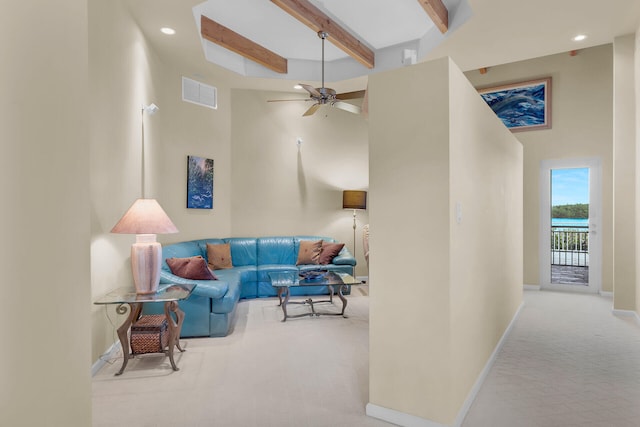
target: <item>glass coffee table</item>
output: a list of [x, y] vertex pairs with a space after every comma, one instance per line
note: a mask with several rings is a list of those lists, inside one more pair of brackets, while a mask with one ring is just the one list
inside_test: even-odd
[[[343, 293], [349, 286], [362, 284], [362, 282], [357, 280], [347, 273], [327, 271], [325, 272], [274, 272], [268, 274], [271, 281], [272, 286], [277, 289], [279, 304], [282, 308], [284, 314], [283, 323], [289, 318], [294, 318], [306, 316], [314, 316], [327, 315], [342, 316], [346, 318], [345, 311], [348, 302]], [[302, 287], [307, 286], [328, 286], [330, 293], [328, 299], [324, 300], [315, 301], [310, 298], [300, 301], [290, 301], [290, 288]], [[340, 312], [330, 311], [316, 311], [314, 304], [325, 303], [333, 304], [333, 296], [337, 288], [337, 294], [342, 303], [342, 308]], [[310, 306], [310, 311], [306, 313], [291, 315], [287, 313], [287, 304], [300, 304]]]
[[[178, 301], [188, 299], [196, 285], [192, 284], [165, 284], [160, 286], [155, 294], [137, 294], [132, 288], [119, 288], [112, 291], [93, 303], [100, 305], [117, 304], [116, 312], [121, 315], [129, 311], [128, 317], [117, 330], [123, 353], [123, 363], [121, 369], [114, 375], [122, 375], [127, 365], [129, 359], [133, 357], [129, 339], [129, 330], [141, 317], [142, 308], [144, 303], [163, 302], [168, 332], [168, 342], [166, 348], [161, 350], [168, 355], [173, 371], [179, 370], [174, 361], [174, 346], [181, 352], [185, 351], [180, 345], [179, 338], [185, 314], [179, 307]], [[176, 314], [174, 319], [171, 313]]]

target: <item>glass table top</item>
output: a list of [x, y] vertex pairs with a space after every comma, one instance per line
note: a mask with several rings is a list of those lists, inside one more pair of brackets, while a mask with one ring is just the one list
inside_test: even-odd
[[330, 285], [334, 286], [345, 285], [358, 285], [362, 283], [361, 281], [357, 280], [352, 276], [346, 273], [340, 272], [329, 272], [319, 277], [311, 279], [303, 277], [297, 272], [288, 271], [290, 272], [276, 272], [268, 273], [272, 286], [277, 287], [310, 286], [325, 286]]
[[135, 290], [129, 287], [118, 288], [99, 298], [94, 304], [117, 304], [132, 303], [155, 302], [164, 302], [184, 300], [189, 297], [196, 285], [194, 284], [160, 284], [158, 290], [155, 294], [146, 294], [140, 295], [136, 294]]

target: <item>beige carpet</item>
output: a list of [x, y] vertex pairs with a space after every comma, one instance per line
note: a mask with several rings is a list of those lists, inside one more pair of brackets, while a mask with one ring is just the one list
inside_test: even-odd
[[[240, 301], [233, 332], [225, 338], [201, 338], [184, 340], [187, 352], [175, 355], [180, 371], [172, 372], [168, 359], [162, 355], [145, 355], [131, 360], [123, 375], [119, 377], [112, 375], [121, 367], [121, 356], [103, 367], [93, 378], [93, 426], [100, 426], [280, 426], [386, 426], [390, 424], [365, 416], [365, 406], [368, 401], [368, 306], [367, 287], [354, 288], [353, 295], [348, 297], [347, 318], [339, 316], [305, 317], [281, 323], [282, 311], [275, 298]], [[303, 306], [290, 306], [289, 315], [309, 310]]]
[[[234, 331], [228, 338], [186, 339], [187, 351], [176, 358], [181, 371], [173, 372], [165, 356], [147, 356], [132, 360], [122, 377], [112, 376], [120, 368], [121, 358], [103, 368], [93, 379], [93, 408], [94, 426], [308, 426], [384, 426], [388, 424], [365, 415], [365, 406], [368, 401], [368, 298], [361, 293], [367, 287], [359, 287], [349, 299], [348, 319], [337, 317], [303, 318], [281, 322], [282, 313], [275, 299], [241, 301]], [[640, 329], [633, 318], [613, 316], [611, 298], [582, 294], [526, 291], [522, 312], [463, 423], [463, 427], [579, 427], [640, 426]]]
[[612, 314], [612, 298], [597, 295], [538, 291], [525, 291], [523, 309], [464, 421], [464, 427], [640, 427], [640, 328], [633, 317], [622, 317]]

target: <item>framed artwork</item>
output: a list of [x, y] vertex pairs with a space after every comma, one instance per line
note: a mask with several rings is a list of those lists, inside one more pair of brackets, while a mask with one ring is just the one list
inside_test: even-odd
[[214, 160], [195, 156], [188, 156], [187, 175], [187, 208], [204, 209], [213, 209], [213, 192], [214, 170]]
[[480, 89], [479, 93], [504, 124], [508, 128], [513, 132], [551, 128], [551, 77]]

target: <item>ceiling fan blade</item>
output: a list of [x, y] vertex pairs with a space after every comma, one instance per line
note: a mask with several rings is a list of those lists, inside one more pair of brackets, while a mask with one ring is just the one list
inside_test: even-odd
[[344, 102], [338, 101], [335, 102], [331, 105], [342, 110], [356, 114], [360, 114], [361, 112], [361, 108], [355, 105]]
[[267, 102], [282, 102], [295, 101], [299, 102], [300, 101], [308, 101], [313, 100], [310, 98], [307, 98], [303, 99], [283, 99], [271, 100], [267, 100]]
[[322, 98], [322, 94], [315, 88], [312, 86], [305, 84], [299, 84], [306, 90], [314, 97]]
[[313, 114], [323, 105], [318, 103], [313, 105], [303, 114], [303, 118], [305, 116], [309, 116]]
[[359, 91], [348, 92], [337, 94], [335, 99], [344, 100], [359, 99], [364, 98], [366, 90], [361, 90]]

